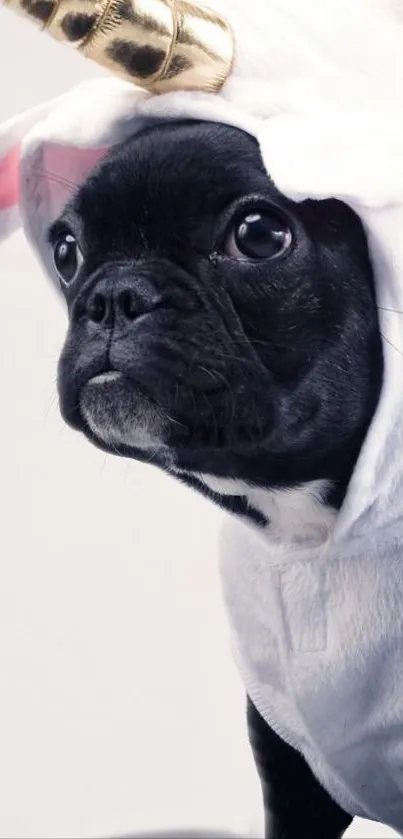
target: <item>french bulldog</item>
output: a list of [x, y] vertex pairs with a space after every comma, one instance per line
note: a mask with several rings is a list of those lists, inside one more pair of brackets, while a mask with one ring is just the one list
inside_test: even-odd
[[[256, 140], [239, 129], [209, 122], [150, 120], [99, 163], [48, 232], [55, 266], [69, 311], [69, 329], [59, 364], [58, 383], [61, 412], [65, 421], [100, 448], [117, 455], [151, 462], [205, 495], [269, 539], [298, 543], [331, 531], [378, 402], [382, 383], [382, 347], [371, 262], [361, 220], [340, 200], [292, 202], [281, 194], [267, 175]], [[271, 729], [248, 698], [248, 719], [250, 738], [262, 784], [267, 839], [293, 839], [300, 836], [336, 838], [344, 834], [352, 818], [327, 794], [302, 756]]]

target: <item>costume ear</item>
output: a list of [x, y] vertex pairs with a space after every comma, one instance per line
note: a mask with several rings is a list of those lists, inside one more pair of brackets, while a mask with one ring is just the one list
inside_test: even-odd
[[20, 149], [18, 143], [0, 158], [0, 225], [4, 235], [9, 234], [17, 223], [18, 215], [19, 191], [19, 171]]
[[51, 225], [62, 212], [66, 205], [100, 159], [107, 154], [110, 146], [81, 147], [54, 141], [43, 140], [31, 144], [29, 150], [25, 149], [19, 156], [19, 168], [17, 185], [20, 215], [25, 234], [48, 272], [54, 278], [53, 262], [48, 244], [48, 232]]
[[44, 119], [52, 106], [53, 102], [47, 102], [9, 120], [0, 127], [0, 240], [12, 232], [20, 222], [19, 208], [20, 188], [19, 180], [20, 176], [21, 144], [23, 139], [37, 123]]
[[[96, 164], [107, 152], [109, 148], [83, 149], [44, 142], [36, 154], [36, 166], [33, 171], [30, 167], [21, 185], [21, 172], [24, 168], [20, 143], [14, 144], [0, 159], [0, 236], [7, 236], [20, 225], [21, 196], [23, 195], [24, 210], [28, 221], [33, 213], [41, 209], [43, 216], [43, 224], [48, 226], [61, 212], [71, 196]], [[46, 192], [46, 200], [40, 201], [40, 194], [43, 198]]]
[[53, 265], [47, 240], [49, 227], [98, 161], [115, 145], [133, 134], [142, 120], [141, 110], [146, 106], [149, 95], [127, 83], [112, 78], [88, 82], [75, 88], [67, 94], [17, 117], [0, 127], [0, 240], [21, 225], [28, 239], [50, 275], [54, 278]]

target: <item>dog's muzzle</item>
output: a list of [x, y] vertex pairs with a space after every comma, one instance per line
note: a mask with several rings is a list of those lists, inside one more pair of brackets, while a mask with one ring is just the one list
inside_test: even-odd
[[156, 310], [162, 299], [149, 278], [131, 270], [130, 266], [115, 266], [113, 271], [105, 271], [88, 282], [87, 286], [70, 307], [70, 334], [59, 368], [59, 387], [63, 417], [73, 426], [80, 427], [83, 420], [95, 437], [112, 446], [124, 445], [142, 448], [153, 448], [163, 444], [165, 422], [162, 413], [136, 379], [134, 370], [141, 365], [141, 352], [148, 353], [139, 336], [139, 323]]

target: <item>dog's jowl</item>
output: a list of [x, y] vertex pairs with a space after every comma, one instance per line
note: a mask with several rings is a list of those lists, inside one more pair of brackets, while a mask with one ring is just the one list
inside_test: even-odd
[[[347, 749], [352, 749], [363, 700], [351, 701], [347, 715], [343, 705], [345, 680], [341, 663], [350, 655], [345, 636], [334, 668], [332, 655], [338, 614], [343, 611], [345, 599], [334, 581], [342, 578], [341, 558], [322, 563], [323, 546], [328, 545], [380, 396], [382, 381], [382, 348], [371, 263], [362, 223], [350, 208], [338, 200], [293, 202], [282, 196], [267, 176], [256, 141], [237, 129], [209, 122], [150, 122], [100, 163], [49, 232], [54, 261], [69, 310], [69, 330], [59, 366], [60, 407], [65, 420], [101, 448], [130, 458], [149, 459], [227, 509], [237, 551], [229, 547], [223, 559], [224, 586], [239, 647], [244, 654], [250, 735], [263, 788], [268, 837], [341, 837], [354, 814], [363, 815], [349, 761]], [[333, 709], [342, 707], [340, 724]], [[357, 784], [368, 782], [365, 769]]]

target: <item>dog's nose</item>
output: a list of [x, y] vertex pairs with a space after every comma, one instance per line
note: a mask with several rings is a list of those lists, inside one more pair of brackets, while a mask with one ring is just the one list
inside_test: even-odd
[[136, 282], [131, 280], [109, 278], [98, 283], [87, 298], [85, 305], [85, 314], [89, 321], [100, 326], [111, 325], [117, 318], [131, 323], [142, 315], [152, 311], [158, 304], [160, 298], [147, 282], [140, 280]]
[[116, 295], [112, 294], [106, 294], [98, 291], [91, 295], [86, 304], [86, 313], [89, 320], [96, 324], [101, 324], [110, 319], [111, 315], [116, 314], [121, 314], [126, 320], [131, 321], [135, 320], [140, 314], [144, 314], [144, 307], [141, 302], [132, 290], [127, 289], [120, 292]]
[[108, 298], [106, 295], [100, 292], [96, 292], [88, 298], [85, 308], [88, 319], [93, 323], [100, 324], [108, 318], [110, 308]]

